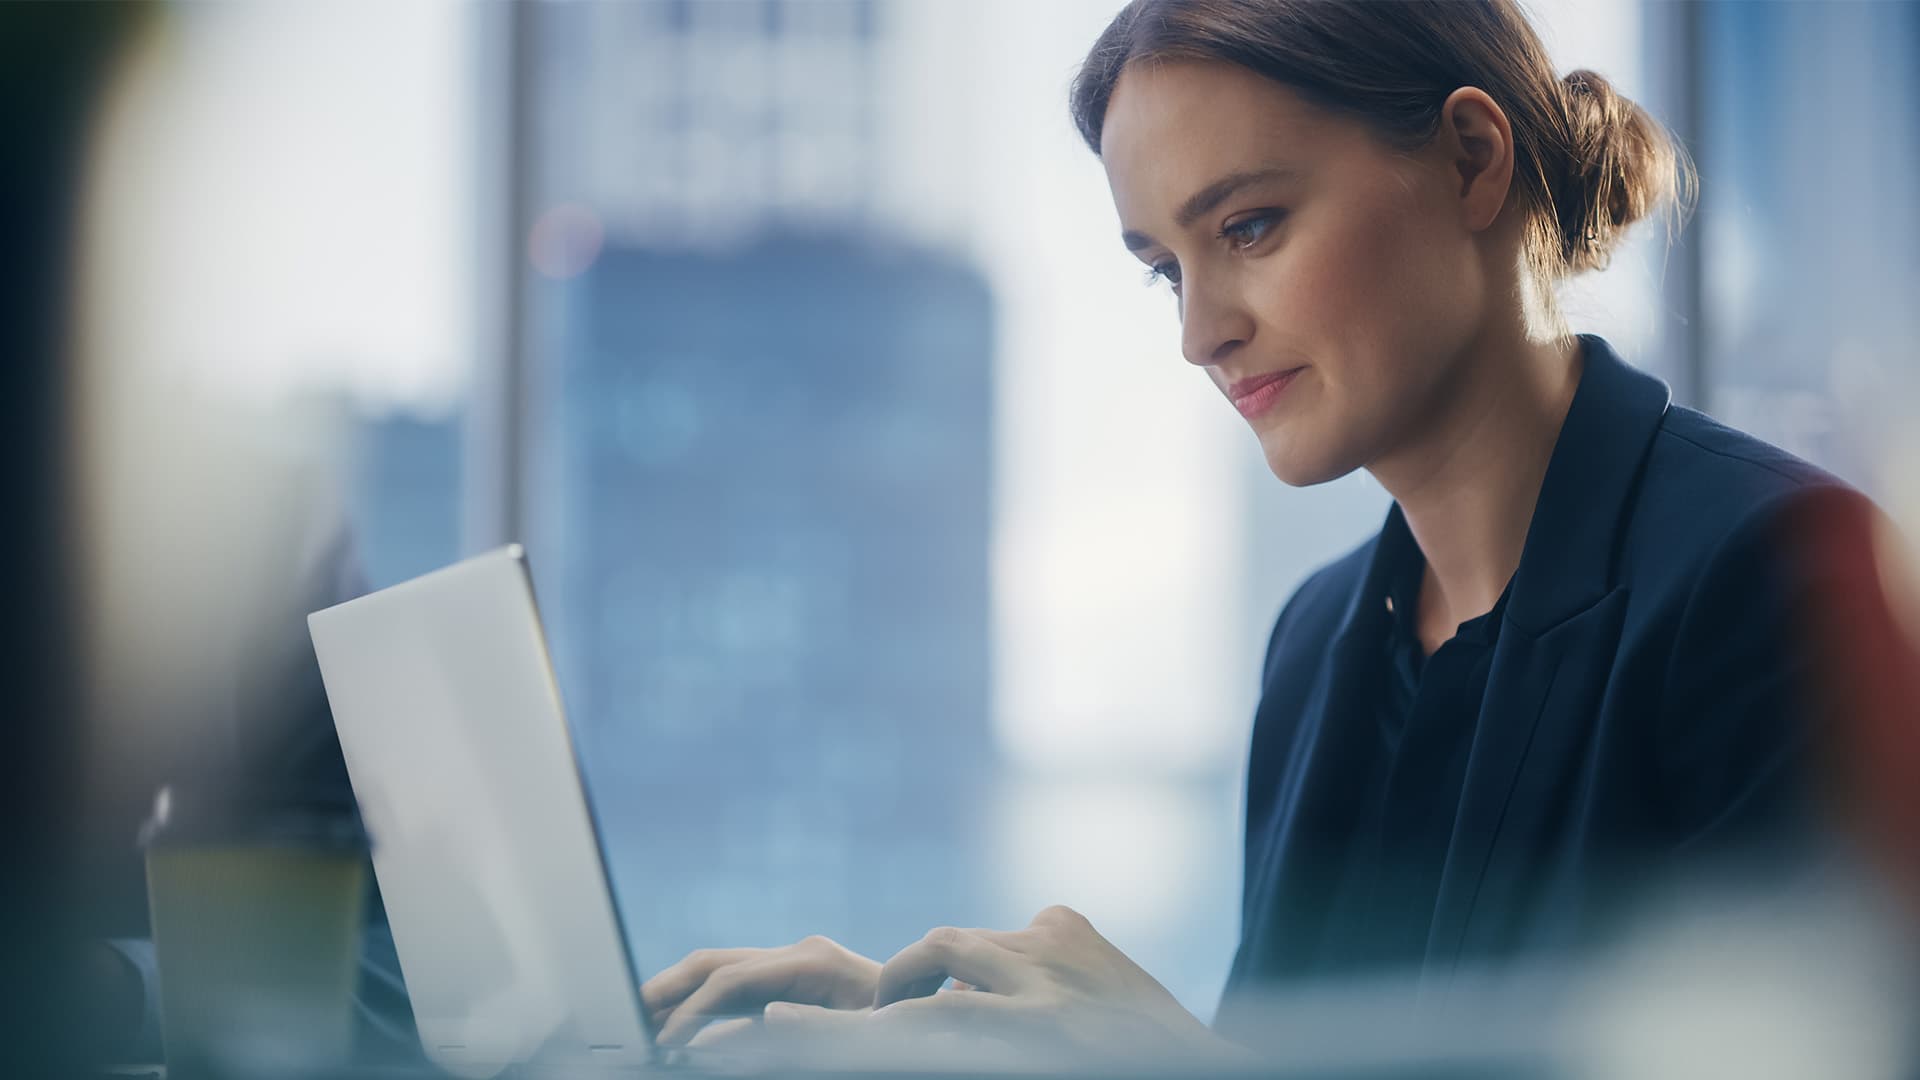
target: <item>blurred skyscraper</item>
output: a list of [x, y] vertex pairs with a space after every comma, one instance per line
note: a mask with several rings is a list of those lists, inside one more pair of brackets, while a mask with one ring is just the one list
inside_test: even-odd
[[347, 515], [367, 578], [376, 588], [394, 584], [446, 564], [460, 553], [461, 423], [458, 415], [426, 415], [397, 410], [357, 417], [350, 443]]
[[599, 248], [577, 276], [535, 281], [529, 299], [532, 383], [528, 540], [562, 679], [611, 851], [616, 886], [644, 965], [659, 965], [694, 947], [724, 942], [778, 943], [822, 931], [884, 956], [941, 919], [970, 912], [977, 819], [953, 809], [981, 788], [989, 756], [989, 531], [993, 316], [987, 281], [961, 258], [909, 242], [871, 220], [880, 154], [871, 78], [886, 43], [870, 0], [739, 3], [651, 2], [542, 7], [534, 24], [534, 214], [580, 207]]
[[609, 234], [629, 243], [710, 247], [742, 242], [777, 223], [848, 227], [861, 222], [874, 199], [881, 144], [873, 80], [889, 38], [881, 34], [875, 0], [639, 0], [542, 9], [533, 32], [542, 123], [532, 135], [545, 167], [540, 185], [544, 196], [576, 200], [593, 208]]
[[705, 941], [793, 939], [825, 929], [884, 953], [915, 937], [933, 910], [961, 910], [974, 840], [959, 806], [980, 789], [988, 755], [988, 537], [991, 308], [983, 281], [964, 265], [840, 237], [772, 235], [732, 254], [617, 247], [554, 298], [562, 308], [550, 475], [561, 487], [555, 511], [536, 531], [535, 564], [565, 690], [611, 845], [623, 907], [654, 964]]

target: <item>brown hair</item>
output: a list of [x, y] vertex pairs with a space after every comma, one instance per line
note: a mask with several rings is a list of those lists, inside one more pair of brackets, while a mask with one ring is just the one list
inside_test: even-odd
[[1130, 63], [1187, 60], [1232, 63], [1284, 84], [1318, 106], [1354, 116], [1398, 149], [1418, 148], [1437, 134], [1445, 98], [1462, 85], [1481, 88], [1505, 110], [1513, 132], [1517, 194], [1526, 215], [1528, 263], [1548, 281], [1606, 266], [1622, 231], [1666, 202], [1685, 216], [1697, 182], [1686, 152], [1663, 126], [1593, 71], [1577, 70], [1558, 80], [1543, 46], [1514, 0], [1399, 0], [1391, 3], [1320, 0], [1132, 0], [1095, 42], [1071, 87], [1072, 120], [1097, 156], [1106, 110], [1121, 73]]

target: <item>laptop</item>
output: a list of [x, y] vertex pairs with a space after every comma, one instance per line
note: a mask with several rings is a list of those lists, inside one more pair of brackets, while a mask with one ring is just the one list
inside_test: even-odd
[[604, 1067], [660, 1064], [639, 995], [640, 978], [612, 894], [602, 844], [551, 665], [524, 552], [515, 544], [310, 615], [309, 626], [354, 792], [373, 842], [372, 858], [425, 1053], [441, 1068], [460, 1076], [488, 1076], [517, 1063]]

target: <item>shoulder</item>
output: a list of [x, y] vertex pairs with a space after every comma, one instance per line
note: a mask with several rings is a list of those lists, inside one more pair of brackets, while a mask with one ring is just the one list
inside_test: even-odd
[[1638, 621], [1629, 621], [1630, 646], [1658, 664], [1647, 684], [1656, 694], [1646, 712], [1651, 760], [1661, 778], [1663, 812], [1697, 850], [1760, 839], [1779, 829], [1801, 805], [1804, 748], [1818, 721], [1816, 656], [1805, 621], [1831, 589], [1836, 566], [1818, 553], [1823, 533], [1871, 519], [1871, 501], [1833, 474], [1692, 410], [1674, 408], [1653, 441], [1621, 551], [1620, 578], [1633, 592]]
[[1621, 545], [1617, 578], [1634, 596], [1629, 628], [1633, 648], [1661, 657], [1662, 757], [1697, 763], [1728, 754], [1734, 745], [1780, 743], [1792, 731], [1792, 709], [1806, 703], [1809, 651], [1803, 623], [1842, 568], [1821, 554], [1823, 540], [1835, 530], [1862, 527], [1878, 513], [1868, 498], [1837, 477], [1779, 448], [1690, 410], [1674, 408], [1654, 439]]
[[1845, 486], [1836, 476], [1772, 444], [1728, 426], [1697, 410], [1673, 405], [1661, 423], [1651, 450], [1650, 465], [1658, 465], [1660, 476], [1679, 485], [1731, 484], [1742, 490], [1757, 492], [1782, 491], [1825, 486]]
[[1620, 543], [1619, 579], [1639, 589], [1691, 591], [1707, 568], [1735, 556], [1742, 561], [1788, 542], [1793, 522], [1828, 505], [1862, 503], [1866, 500], [1838, 477], [1760, 439], [1727, 426], [1695, 410], [1676, 406], [1669, 410], [1649, 448], [1642, 475]]

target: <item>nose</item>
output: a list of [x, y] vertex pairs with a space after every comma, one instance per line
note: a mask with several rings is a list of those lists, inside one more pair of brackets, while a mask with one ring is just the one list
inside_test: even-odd
[[1202, 368], [1218, 365], [1250, 339], [1253, 329], [1251, 316], [1237, 300], [1216, 290], [1211, 291], [1197, 288], [1189, 275], [1181, 297], [1182, 351], [1187, 361]]

